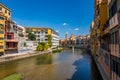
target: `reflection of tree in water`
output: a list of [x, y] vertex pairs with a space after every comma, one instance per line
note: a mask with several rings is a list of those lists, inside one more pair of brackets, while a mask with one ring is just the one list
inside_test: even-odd
[[36, 59], [36, 65], [51, 64], [52, 62], [52, 54], [41, 54], [43, 55], [39, 55]]

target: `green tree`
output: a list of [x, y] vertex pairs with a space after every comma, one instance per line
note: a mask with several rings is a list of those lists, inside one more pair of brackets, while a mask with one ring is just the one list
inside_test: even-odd
[[46, 43], [44, 46], [44, 51], [46, 51], [50, 46]]
[[36, 49], [38, 51], [46, 51], [49, 47], [49, 45], [47, 43], [43, 42], [39, 43], [38, 44], [38, 45]]
[[48, 43], [51, 48], [52, 46], [52, 36], [50, 35], [48, 35]]
[[34, 34], [30, 32], [29, 34], [28, 32], [28, 39], [34, 41], [36, 40], [36, 38], [35, 34]]
[[40, 44], [39, 43], [36, 50], [38, 51], [42, 51], [43, 50], [43, 46]]

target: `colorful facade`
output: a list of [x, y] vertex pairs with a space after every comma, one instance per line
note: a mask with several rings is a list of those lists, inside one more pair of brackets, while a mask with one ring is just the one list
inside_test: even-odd
[[17, 34], [16, 30], [17, 32], [16, 27], [17, 27], [15, 23], [10, 20], [6, 20], [5, 33], [5, 54], [17, 53], [18, 51], [18, 38], [14, 36], [16, 35], [14, 34]]
[[120, 0], [108, 0], [109, 4], [108, 2], [109, 8], [109, 15], [110, 13], [109, 17], [110, 29], [110, 36], [111, 40], [110, 47], [111, 51], [110, 49], [111, 53], [111, 60], [110, 58], [111, 66], [111, 80], [120, 80]]
[[6, 6], [1, 3], [0, 4], [0, 12], [3, 13], [7, 20], [11, 19], [11, 10], [6, 7]]
[[3, 55], [4, 53], [4, 35], [5, 23], [5, 18], [3, 14], [1, 12], [0, 15], [0, 55]]
[[6, 54], [17, 53], [18, 47], [17, 49], [18, 44], [18, 40], [16, 40], [14, 35], [16, 34], [17, 28], [16, 30], [16, 25], [11, 19], [11, 10], [9, 9], [4, 5], [0, 3], [0, 13], [4, 15], [4, 17], [3, 19], [1, 15], [1, 21], [0, 19], [1, 26], [5, 27], [3, 29], [3, 30], [2, 34], [0, 34], [2, 38], [0, 38], [4, 40], [2, 40], [2, 44], [0, 45], [5, 45], [0, 47], [4, 49], [0, 50], [1, 51], [5, 51], [2, 53]]
[[100, 64], [98, 66], [98, 68], [104, 80], [120, 80], [120, 48], [119, 43], [120, 45], [119, 41], [120, 41], [119, 37], [120, 31], [119, 26], [120, 28], [120, 0], [95, 0], [95, 7], [94, 24], [94, 28], [92, 24], [91, 29], [91, 49], [92, 53], [93, 53], [97, 53], [95, 55], [93, 54], [94, 58], [95, 58], [96, 64]]

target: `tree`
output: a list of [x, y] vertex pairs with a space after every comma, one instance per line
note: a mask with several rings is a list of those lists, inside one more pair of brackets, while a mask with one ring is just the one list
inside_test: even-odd
[[39, 43], [36, 50], [38, 51], [42, 51], [43, 49], [42, 45], [40, 44]]
[[38, 45], [36, 49], [38, 51], [46, 51], [49, 47], [49, 45], [47, 43], [43, 42], [39, 43], [38, 44]]
[[52, 36], [50, 35], [48, 35], [48, 43], [51, 48], [52, 46]]
[[35, 34], [34, 34], [30, 32], [29, 34], [28, 32], [28, 39], [34, 41], [36, 40], [36, 38]]
[[44, 51], [46, 51], [50, 46], [46, 43], [44, 46]]

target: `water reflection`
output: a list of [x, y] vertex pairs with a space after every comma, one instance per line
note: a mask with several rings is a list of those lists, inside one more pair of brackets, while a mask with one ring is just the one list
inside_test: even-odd
[[36, 65], [43, 65], [48, 64], [52, 64], [52, 54], [43, 54], [36, 57]]
[[94, 76], [92, 72], [95, 70], [92, 70], [96, 68], [92, 67], [95, 65], [93, 64], [92, 66], [91, 59], [90, 55], [86, 54], [83, 54], [81, 50], [75, 50], [73, 54], [72, 51], [73, 50], [66, 50], [60, 53], [54, 54], [44, 54], [37, 56], [25, 59], [14, 61], [8, 63], [2, 64], [0, 66], [0, 80], [6, 76], [7, 76], [14, 73], [20, 73], [24, 76], [24, 80], [96, 80], [98, 79], [93, 79], [95, 75]]
[[74, 73], [71, 78], [72, 79], [67, 79], [70, 80], [92, 80], [91, 74], [92, 75], [90, 72], [91, 72], [90, 69], [91, 71], [90, 66], [90, 58], [89, 57], [91, 56], [85, 55], [82, 56], [72, 64], [77, 68], [74, 69], [76, 69]]

